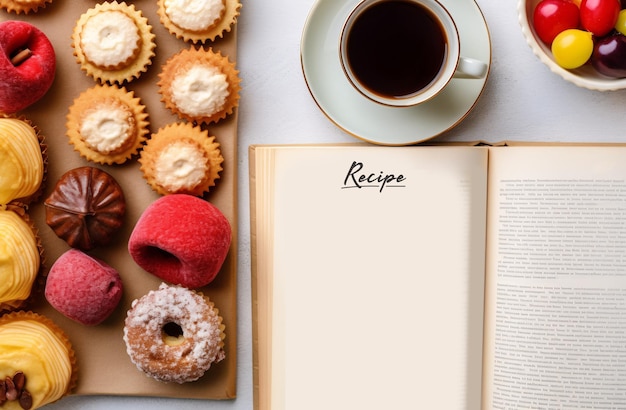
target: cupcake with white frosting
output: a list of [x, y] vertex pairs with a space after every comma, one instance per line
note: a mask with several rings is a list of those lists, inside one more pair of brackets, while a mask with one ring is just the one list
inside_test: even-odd
[[191, 48], [182, 51], [170, 58], [163, 67], [158, 84], [162, 100], [169, 109], [181, 118], [192, 122], [208, 124], [219, 121], [232, 113], [239, 103], [240, 79], [234, 63], [211, 49]]
[[209, 136], [207, 131], [188, 123], [176, 123], [167, 125], [151, 136], [141, 153], [139, 160], [144, 177], [153, 190], [162, 195], [173, 194], [187, 194], [197, 196], [202, 196], [215, 186], [222, 170], [223, 157], [214, 136]]
[[155, 36], [147, 20], [135, 6], [114, 1], [98, 4], [80, 16], [76, 24], [72, 36], [72, 45], [77, 61], [88, 75], [101, 82], [120, 83], [138, 78], [150, 65], [155, 54]]
[[93, 162], [103, 164], [121, 164], [125, 162], [138, 152], [147, 137], [149, 124], [144, 106], [132, 91], [128, 91], [123, 87], [105, 84], [95, 86], [86, 90], [77, 97], [70, 108], [67, 118], [67, 135], [71, 144], [80, 155]]
[[190, 42], [201, 42], [212, 41], [230, 31], [235, 24], [240, 13], [241, 5], [237, 0], [159, 0], [157, 10], [161, 23], [167, 28], [169, 32], [177, 37]]
[[24, 14], [35, 13], [41, 9], [45, 8], [53, 0], [0, 0], [0, 9], [4, 9], [8, 12], [12, 12], [18, 14]]

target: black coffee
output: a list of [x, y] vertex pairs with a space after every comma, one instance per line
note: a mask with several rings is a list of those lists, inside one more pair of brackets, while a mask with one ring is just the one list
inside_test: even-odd
[[420, 5], [410, 1], [396, 0], [388, 0], [368, 7], [357, 17], [348, 36], [346, 46], [348, 64], [360, 83], [374, 93], [387, 97], [403, 98], [418, 92], [431, 83], [437, 76], [444, 62], [447, 46], [446, 37], [440, 24], [430, 11]]

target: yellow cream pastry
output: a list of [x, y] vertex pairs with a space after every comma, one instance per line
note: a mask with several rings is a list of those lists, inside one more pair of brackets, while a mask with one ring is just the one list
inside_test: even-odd
[[181, 51], [169, 59], [163, 67], [158, 84], [162, 100], [166, 106], [180, 117], [192, 122], [205, 123], [217, 122], [233, 112], [239, 101], [240, 79], [234, 63], [212, 49], [192, 48]]
[[0, 377], [7, 391], [6, 400], [0, 407], [4, 410], [36, 409], [58, 400], [68, 394], [74, 386], [76, 381], [76, 368], [74, 351], [69, 340], [62, 330], [49, 319], [44, 316], [31, 312], [20, 311], [11, 313], [0, 317], [0, 371]]
[[21, 306], [30, 296], [41, 265], [41, 257], [38, 239], [33, 227], [27, 220], [25, 215], [19, 215], [16, 211], [9, 209], [0, 209], [0, 311], [7, 310], [12, 310]]
[[185, 41], [196, 42], [212, 41], [218, 37], [222, 37], [225, 32], [229, 32], [239, 16], [241, 5], [238, 0], [158, 0], [158, 11], [160, 20], [170, 33]]
[[52, 0], [0, 0], [0, 9], [4, 9], [9, 12], [14, 12], [18, 14], [22, 13], [27, 14], [31, 12], [35, 12], [41, 8], [45, 8], [47, 4], [52, 2]]
[[22, 199], [35, 194], [39, 191], [44, 175], [44, 162], [37, 130], [25, 121], [15, 118], [0, 118], [0, 205], [5, 204], [17, 199]]
[[211, 188], [216, 182], [222, 169], [223, 157], [214, 136], [209, 136], [207, 131], [188, 123], [174, 123], [162, 128], [150, 138], [141, 153], [139, 160], [144, 177], [152, 188], [161, 195], [180, 193], [201, 196]]
[[116, 85], [95, 85], [78, 96], [70, 108], [67, 118], [67, 134], [71, 143], [82, 156], [91, 161], [103, 164], [121, 164], [137, 153], [145, 140], [148, 133], [148, 123], [144, 105], [140, 104], [140, 99], [135, 97], [134, 93]]
[[98, 4], [80, 16], [74, 28], [72, 36], [72, 45], [77, 61], [85, 72], [100, 82], [121, 83], [140, 76], [147, 68], [155, 54], [155, 36], [152, 32], [152, 28], [143, 14], [132, 5], [128, 5], [124, 2], [120, 3], [115, 1]]

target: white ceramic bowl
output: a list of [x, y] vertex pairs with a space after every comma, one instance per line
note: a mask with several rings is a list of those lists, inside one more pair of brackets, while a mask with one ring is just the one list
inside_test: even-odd
[[573, 83], [578, 86], [592, 90], [603, 91], [612, 91], [626, 88], [626, 79], [615, 79], [604, 76], [599, 73], [589, 64], [573, 70], [568, 70], [561, 67], [556, 63], [552, 55], [550, 48], [543, 43], [538, 37], [534, 29], [532, 22], [534, 9], [541, 0], [519, 0], [518, 5], [518, 11], [519, 23], [527, 42], [535, 55], [553, 72], [559, 75], [566, 80]]

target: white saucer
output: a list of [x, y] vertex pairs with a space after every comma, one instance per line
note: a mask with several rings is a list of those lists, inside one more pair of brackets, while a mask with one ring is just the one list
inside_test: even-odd
[[[311, 9], [304, 28], [301, 43], [301, 62], [306, 83], [313, 98], [325, 115], [342, 130], [362, 140], [381, 145], [406, 145], [418, 143], [434, 137], [454, 127], [469, 114], [483, 91], [488, 75], [481, 79], [453, 79], [440, 95], [417, 106], [405, 108], [388, 107], [369, 100], [354, 89], [346, 78], [340, 64], [338, 47], [341, 28], [345, 19], [360, 0], [318, 0]], [[473, 0], [440, 0], [455, 19], [461, 39], [461, 56], [478, 59], [491, 65], [491, 43], [488, 28], [482, 12]]]

